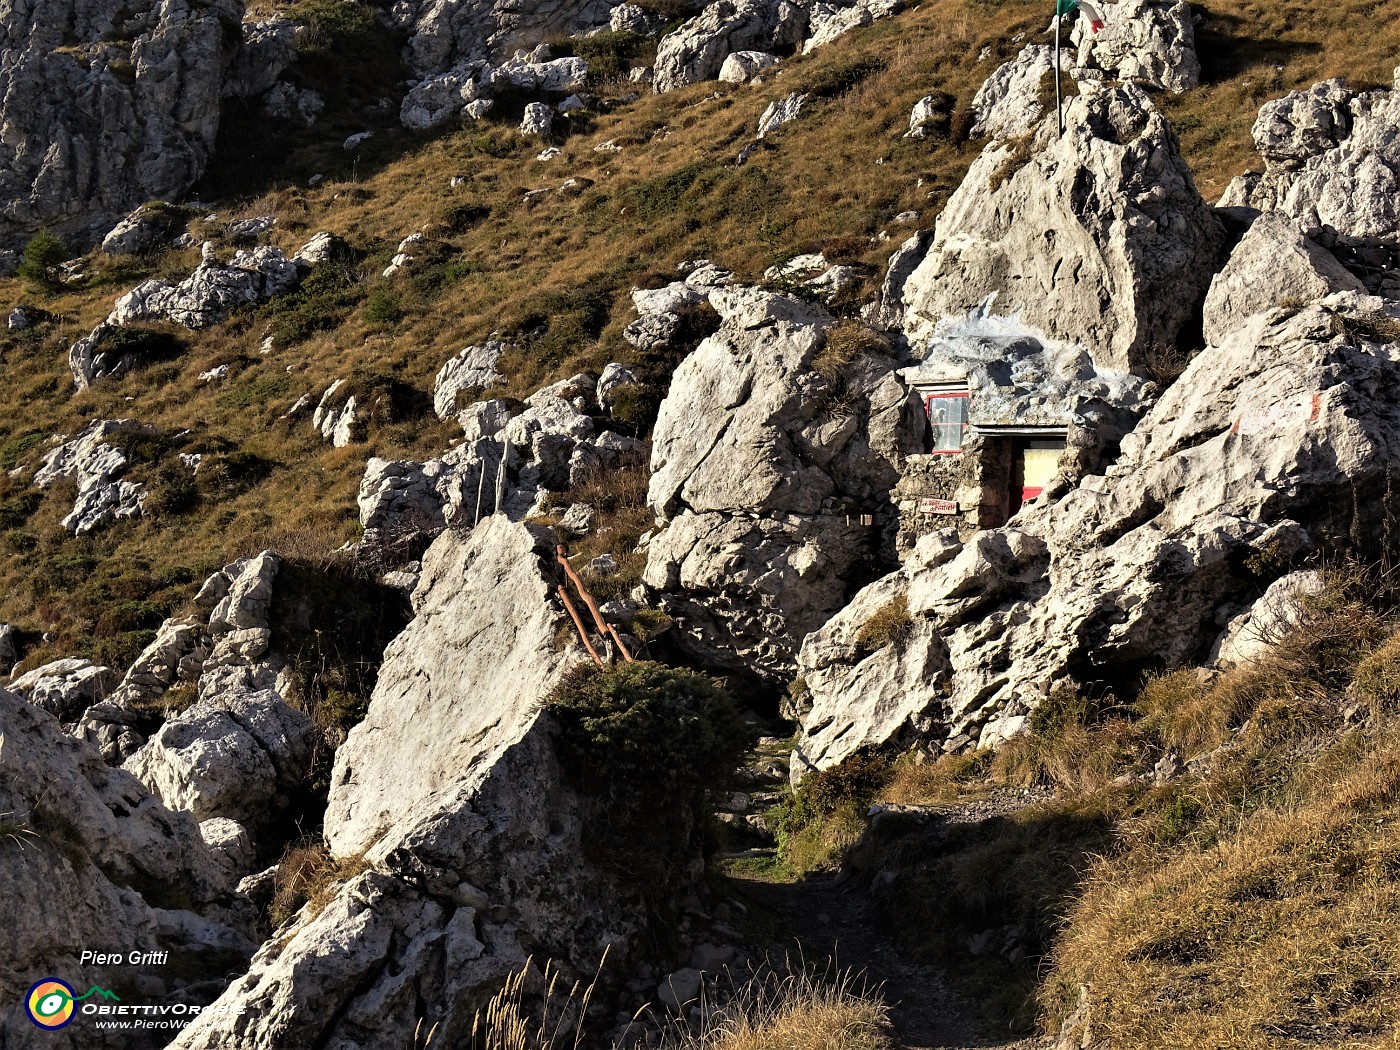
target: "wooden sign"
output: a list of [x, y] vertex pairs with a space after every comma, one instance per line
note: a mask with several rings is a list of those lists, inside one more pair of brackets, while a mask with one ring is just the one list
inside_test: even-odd
[[919, 500], [918, 510], [921, 515], [954, 515], [960, 512], [958, 505], [955, 501], [935, 498], [923, 498]]

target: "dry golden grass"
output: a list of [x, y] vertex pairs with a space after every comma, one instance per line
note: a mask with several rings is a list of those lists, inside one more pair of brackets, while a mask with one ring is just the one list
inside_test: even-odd
[[711, 1013], [698, 1033], [673, 1034], [663, 1042], [667, 1050], [889, 1050], [893, 1045], [886, 1003], [858, 976], [847, 970], [831, 976], [807, 968], [785, 975], [767, 973], [736, 984], [733, 998], [720, 1009]]

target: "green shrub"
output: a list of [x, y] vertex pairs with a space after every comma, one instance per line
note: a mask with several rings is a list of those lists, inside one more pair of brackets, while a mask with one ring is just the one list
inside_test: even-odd
[[405, 315], [398, 295], [391, 290], [380, 288], [371, 293], [365, 305], [364, 316], [366, 320], [375, 323], [391, 324], [401, 320]]
[[27, 244], [18, 271], [19, 276], [47, 288], [54, 284], [57, 267], [69, 257], [68, 250], [61, 240], [46, 230], [40, 230]]
[[600, 670], [587, 666], [568, 677], [547, 701], [547, 708], [560, 724], [557, 748], [572, 781], [596, 802], [589, 820], [589, 847], [598, 861], [635, 880], [645, 893], [661, 896], [680, 879], [703, 829], [705, 789], [734, 770], [750, 737], [731, 696], [716, 679], [692, 671], [641, 661]]
[[118, 356], [130, 357], [136, 365], [141, 365], [173, 359], [184, 353], [186, 347], [183, 341], [169, 333], [141, 327], [120, 327], [109, 331], [99, 344], [102, 352]]
[[338, 327], [365, 295], [358, 273], [348, 264], [329, 261], [315, 267], [294, 292], [272, 300], [261, 309], [270, 319], [270, 329], [275, 341], [282, 345], [293, 345], [303, 341], [315, 333]]
[[45, 434], [40, 431], [35, 431], [10, 440], [0, 446], [0, 472], [7, 472], [15, 467], [22, 456], [28, 451], [45, 440]]
[[576, 54], [588, 61], [588, 82], [594, 85], [625, 78], [633, 64], [633, 60], [640, 55], [646, 44], [645, 39], [626, 31], [606, 31], [573, 42], [573, 48]]

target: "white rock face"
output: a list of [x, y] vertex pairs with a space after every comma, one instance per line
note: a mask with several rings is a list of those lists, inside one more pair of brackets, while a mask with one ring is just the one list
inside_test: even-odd
[[610, 362], [604, 369], [598, 381], [595, 392], [595, 398], [600, 407], [606, 410], [611, 410], [614, 395], [623, 388], [637, 385], [637, 381], [632, 372], [617, 362]]
[[434, 383], [434, 410], [441, 419], [450, 419], [458, 414], [457, 398], [462, 390], [494, 386], [505, 381], [505, 377], [497, 370], [496, 364], [506, 347], [502, 341], [490, 340], [483, 345], [466, 347], [440, 368]]
[[547, 135], [552, 131], [555, 113], [551, 107], [542, 103], [529, 103], [526, 107], [519, 130], [522, 135], [540, 136]]
[[781, 127], [796, 120], [806, 99], [807, 95], [793, 92], [783, 99], [771, 103], [764, 111], [760, 118], [756, 137], [761, 139]]
[[779, 64], [779, 59], [774, 55], [760, 51], [737, 51], [728, 55], [721, 66], [718, 76], [719, 82], [745, 84], [752, 82], [766, 70]]
[[807, 54], [849, 32], [870, 25], [876, 20], [896, 13], [903, 7], [902, 0], [859, 0], [849, 5], [832, 4], [818, 0], [810, 5], [810, 35], [803, 45], [802, 52]]
[[[1044, 77], [1053, 73], [1053, 48], [1048, 45], [1026, 45], [1015, 58], [1003, 64], [980, 87], [972, 103], [974, 119], [970, 134], [976, 137], [1007, 139], [1028, 133], [1045, 117], [1045, 109], [1040, 100], [1040, 86]], [[1068, 52], [1061, 50], [1062, 75], [1067, 78], [1071, 63]], [[911, 117], [911, 134], [915, 125]]]
[[429, 548], [415, 595], [416, 619], [389, 647], [368, 715], [338, 752], [326, 822], [327, 840], [337, 857], [363, 856], [370, 868], [343, 885], [318, 915], [307, 909], [220, 999], [229, 1012], [202, 1016], [171, 1045], [181, 1048], [268, 1050], [293, 1045], [381, 1047], [408, 1044], [421, 1017], [451, 1046], [469, 1039], [472, 1014], [530, 951], [563, 965], [566, 981], [593, 968], [607, 943], [615, 960], [626, 956], [643, 921], [634, 894], [586, 861], [580, 838], [585, 805], [563, 781], [552, 743], [553, 726], [538, 704], [580, 654], [572, 645], [558, 651], [555, 636], [565, 620], [551, 598], [547, 570], [553, 539], [543, 531], [497, 518], [469, 535], [446, 532]]
[[128, 419], [93, 421], [75, 438], [56, 447], [46, 455], [33, 480], [35, 486], [43, 490], [61, 479], [73, 480], [77, 486], [74, 508], [63, 520], [64, 527], [76, 535], [84, 535], [116, 519], [139, 516], [146, 494], [144, 485], [118, 480], [128, 463], [124, 451], [107, 440], [125, 433], [150, 434], [150, 429]]
[[[980, 532], [965, 548], [939, 533], [924, 537], [904, 570], [879, 582], [804, 642], [799, 665], [813, 701], [795, 755], [794, 770], [829, 767], [864, 746], [915, 736], [988, 745], [1016, 731], [1040, 699], [1060, 684], [1131, 680], [1140, 673], [1204, 660], [1230, 619], [1253, 604], [1260, 582], [1246, 566], [1259, 551], [1284, 561], [1326, 544], [1332, 535], [1381, 536], [1382, 494], [1400, 456], [1400, 386], [1390, 378], [1400, 345], [1374, 342], [1374, 319], [1396, 306], [1347, 291], [1303, 310], [1257, 314], [1217, 346], [1204, 349], [1122, 443], [1122, 457], [1101, 476], [1087, 477], [1059, 499], [1034, 503], [1005, 528]], [[905, 639], [870, 652], [859, 641], [860, 629], [873, 612], [902, 593], [912, 618]]]
[[[1142, 373], [1154, 351], [1169, 352], [1205, 293], [1224, 241], [1223, 227], [1198, 194], [1169, 127], [1142, 90], [1133, 84], [1097, 90], [1086, 82], [1085, 93], [1068, 102], [1065, 137], [1057, 138], [1053, 119], [1044, 121], [1028, 144], [991, 143], [975, 163], [938, 220], [934, 242], [898, 288], [887, 283], [886, 308], [902, 316], [904, 329], [914, 341], [927, 337], [941, 317], [966, 313], [995, 292], [997, 312], [1015, 314], [1052, 337], [1084, 345], [1103, 366]], [[901, 271], [912, 260], [899, 256]]]
[[1277, 579], [1249, 609], [1230, 620], [1212, 652], [1211, 665], [1222, 670], [1249, 664], [1271, 651], [1292, 630], [1308, 619], [1307, 599], [1325, 592], [1326, 584], [1322, 574], [1314, 570], [1302, 570]]
[[1106, 22], [1098, 33], [1091, 33], [1086, 17], [1078, 18], [1071, 38], [1079, 44], [1079, 66], [1103, 71], [1120, 80], [1130, 80], [1178, 94], [1198, 86], [1201, 71], [1195, 48], [1192, 10], [1186, 0], [1122, 0], [1116, 3], [1099, 5]]
[[[253, 944], [224, 921], [248, 916], [231, 896], [229, 878], [188, 815], [166, 811], [129, 773], [107, 767], [91, 747], [64, 734], [54, 717], [0, 688], [0, 812], [21, 829], [0, 858], [0, 894], [6, 903], [6, 921], [0, 925], [0, 975], [8, 986], [22, 989], [47, 976], [60, 974], [72, 984], [115, 986], [120, 980], [153, 979], [159, 996], [172, 990], [160, 968], [79, 966], [79, 950], [85, 945], [122, 943], [125, 951], [173, 950], [185, 961], [187, 979], [192, 982], [221, 977], [233, 956], [252, 954]], [[67, 1029], [42, 1036], [46, 1044], [72, 1050], [132, 1046], [131, 1032], [104, 1033], [89, 1024], [75, 1023]], [[0, 1016], [0, 1040], [7, 1046], [29, 1046], [34, 1027], [21, 1009]]]
[[251, 97], [264, 94], [276, 84], [280, 76], [295, 59], [298, 36], [298, 26], [278, 12], [267, 18], [243, 21], [242, 27], [242, 42], [227, 72], [223, 93], [227, 97]]
[[386, 11], [393, 24], [410, 35], [404, 56], [417, 76], [428, 76], [473, 63], [497, 62], [521, 48], [534, 48], [542, 42], [574, 35], [595, 27], [608, 25], [613, 4], [611, 0], [546, 0], [523, 7], [493, 0], [475, 0], [466, 3], [449, 0], [401, 0]]
[[301, 268], [278, 249], [265, 246], [250, 250], [239, 250], [228, 265], [221, 264], [208, 249], [200, 266], [176, 286], [159, 279], [148, 280], [118, 299], [106, 323], [123, 326], [165, 320], [196, 330], [222, 323], [233, 308], [283, 295], [295, 288], [301, 277]]
[[8, 688], [65, 723], [71, 721], [88, 706], [101, 700], [115, 685], [116, 677], [109, 667], [94, 665], [86, 659], [70, 658], [43, 665], [13, 680]]
[[1265, 161], [1265, 172], [1242, 175], [1231, 183], [1221, 201], [1221, 205], [1244, 205], [1265, 211], [1278, 210], [1295, 219], [1303, 229], [1329, 225], [1345, 236], [1394, 238], [1400, 227], [1400, 93], [1387, 88], [1354, 94], [1334, 79], [1264, 104], [1253, 129], [1254, 143]]
[[797, 45], [807, 36], [808, 14], [802, 7], [783, 0], [716, 0], [674, 32], [662, 38], [655, 58], [653, 87], [660, 92], [715, 78], [729, 54], [742, 51], [770, 51]]
[[777, 679], [789, 674], [799, 639], [844, 604], [847, 581], [868, 539], [868, 530], [849, 521], [850, 512], [873, 512], [885, 503], [897, 477], [893, 464], [901, 454], [921, 450], [923, 421], [916, 401], [892, 372], [893, 360], [876, 354], [854, 362], [843, 381], [850, 402], [836, 415], [824, 410], [835, 387], [810, 366], [822, 349], [831, 319], [820, 308], [749, 288], [715, 288], [709, 295], [724, 324], [678, 367], [654, 429], [648, 502], [665, 527], [649, 542], [645, 581], [679, 623], [678, 639], [706, 663]]
[[278, 794], [302, 785], [310, 752], [311, 722], [304, 714], [289, 707], [274, 691], [232, 690], [212, 699], [206, 699], [164, 723], [151, 739], [124, 763], [124, 768], [140, 779], [168, 809], [189, 811], [199, 821], [220, 817], [236, 821], [246, 828], [259, 828], [274, 816], [282, 799]]
[[74, 234], [77, 242], [98, 237], [116, 220], [143, 202], [177, 196], [198, 180], [214, 148], [225, 81], [243, 11], [239, 0], [213, 0], [209, 4], [158, 3], [153, 0], [77, 0], [67, 3], [17, 3], [0, 7], [0, 121], [7, 130], [0, 148], [0, 242], [19, 242], [43, 226]]
[[1250, 316], [1288, 303], [1297, 306], [1314, 303], [1337, 291], [1366, 291], [1362, 283], [1342, 266], [1333, 255], [1306, 238], [1295, 222], [1282, 214], [1267, 213], [1257, 218], [1234, 251], [1224, 269], [1212, 281], [1204, 303], [1203, 332], [1209, 345], [1219, 345], [1229, 333], [1241, 327]]
[[326, 441], [336, 448], [344, 447], [357, 439], [362, 421], [357, 411], [357, 398], [345, 390], [345, 381], [337, 379], [323, 393], [313, 414], [312, 423]]

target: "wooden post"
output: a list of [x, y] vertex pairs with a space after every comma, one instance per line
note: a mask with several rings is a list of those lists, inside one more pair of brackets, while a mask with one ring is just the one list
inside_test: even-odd
[[505, 486], [505, 476], [509, 458], [511, 445], [508, 437], [503, 436], [503, 447], [502, 456], [498, 468], [498, 475], [496, 480], [495, 503], [494, 513], [500, 514]]
[[583, 644], [591, 657], [599, 668], [606, 666], [588, 638], [583, 622], [562, 584], [557, 586], [557, 592], [565, 608], [572, 620]]
[[1064, 127], [1062, 107], [1060, 45], [1062, 16], [1059, 1], [1057, 0], [1055, 11], [1055, 22], [1054, 65], [1058, 136], [1063, 137]]

